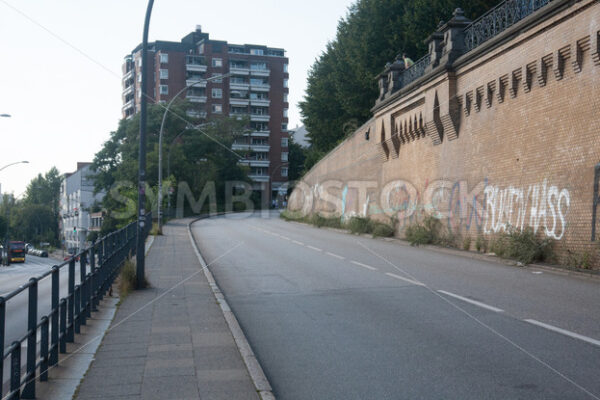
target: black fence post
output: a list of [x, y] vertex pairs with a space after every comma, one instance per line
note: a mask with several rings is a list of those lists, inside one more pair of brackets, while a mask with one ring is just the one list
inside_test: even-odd
[[91, 275], [90, 280], [90, 311], [97, 311], [97, 300], [98, 278], [96, 264], [96, 242], [94, 241], [90, 249], [90, 271]]
[[50, 359], [49, 364], [54, 365], [58, 364], [59, 352], [58, 344], [59, 334], [59, 267], [53, 265], [51, 279], [52, 279], [51, 300], [51, 305], [52, 309], [51, 314], [51, 342]]
[[67, 331], [67, 320], [66, 322], [67, 314], [67, 300], [63, 298], [60, 301], [60, 340], [59, 338], [60, 346], [60, 353], [66, 353]]
[[81, 295], [81, 288], [80, 284], [75, 286], [74, 295], [74, 317], [73, 321], [74, 325], [74, 331], [75, 335], [80, 333], [81, 310], [80, 299]]
[[4, 298], [0, 296], [0, 350], [2, 353], [2, 357], [0, 363], [0, 395], [1, 397], [3, 392], [4, 370], [3, 371], [4, 364], [4, 354], [5, 328], [6, 304]]
[[72, 343], [74, 340], [74, 305], [75, 271], [75, 259], [76, 258], [72, 257], [69, 262], [68, 292], [68, 309], [67, 340]]
[[80, 308], [79, 321], [80, 325], [86, 325], [87, 313], [87, 308], [86, 303], [87, 299], [86, 292], [86, 288], [87, 284], [86, 279], [87, 274], [86, 269], [86, 252], [83, 252], [80, 257]]
[[35, 399], [35, 374], [36, 366], [37, 344], [37, 316], [38, 286], [38, 282], [37, 278], [31, 278], [30, 280], [28, 306], [28, 325], [27, 348], [27, 354], [25, 384], [22, 394], [22, 398], [27, 399]]
[[8, 397], [9, 400], [18, 399], [20, 398], [20, 391], [21, 369], [21, 342], [15, 341], [12, 345], [13, 348], [11, 352], [11, 366], [10, 385], [10, 389], [11, 393]]
[[40, 381], [48, 381], [49, 352], [49, 319], [45, 315], [42, 319], [41, 331], [40, 354], [41, 359], [40, 370]]

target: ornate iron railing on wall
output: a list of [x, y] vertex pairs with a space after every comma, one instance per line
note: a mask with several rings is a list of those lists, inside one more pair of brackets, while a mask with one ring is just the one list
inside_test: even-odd
[[425, 72], [425, 69], [430, 63], [431, 56], [428, 54], [418, 60], [410, 67], [401, 73], [400, 79], [401, 87], [403, 87], [423, 76]]
[[490, 39], [531, 14], [551, 2], [553, 0], [506, 0], [501, 3], [474, 21], [465, 28], [465, 38], [466, 52], [470, 51], [486, 41]]
[[[80, 328], [97, 308], [98, 304], [110, 287], [118, 274], [123, 263], [130, 255], [134, 255], [137, 247], [137, 221], [100, 239], [92, 245], [41, 275], [33, 278], [13, 291], [0, 297], [0, 349], [3, 357], [0, 363], [0, 399], [35, 399], [36, 380], [47, 381], [49, 368], [59, 363], [59, 354], [67, 351], [67, 342], [73, 343]], [[7, 321], [12, 315], [25, 313], [28, 315], [26, 332], [23, 336], [7, 339], [13, 342], [5, 348]], [[7, 314], [7, 303], [22, 293], [28, 296], [27, 309], [9, 308]], [[152, 225], [152, 215], [147, 213], [143, 235], [146, 239]], [[9, 387], [3, 388], [5, 361], [10, 371]], [[40, 285], [43, 293], [50, 289], [50, 299], [37, 299]], [[79, 263], [79, 273], [76, 275], [76, 263]]]

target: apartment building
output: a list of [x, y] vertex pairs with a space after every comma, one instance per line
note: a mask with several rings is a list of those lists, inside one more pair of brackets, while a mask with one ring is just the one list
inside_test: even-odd
[[[187, 112], [188, 116], [204, 120], [222, 116], [250, 116], [250, 126], [248, 132], [233, 145], [233, 150], [245, 155], [240, 163], [248, 165], [255, 189], [266, 190], [271, 197], [280, 196], [285, 193], [288, 183], [288, 143], [289, 139], [288, 122], [288, 60], [285, 56], [285, 50], [261, 45], [238, 45], [219, 40], [212, 40], [198, 25], [196, 30], [183, 37], [181, 42], [156, 41], [149, 44], [147, 95], [150, 103], [167, 102], [183, 90], [179, 97], [187, 99], [192, 105]], [[137, 46], [125, 59], [123, 66], [123, 118], [129, 118], [139, 112], [142, 93], [141, 82], [141, 45]], [[228, 75], [222, 79], [217, 78], [221, 75]]]
[[90, 211], [95, 202], [100, 203], [105, 195], [103, 192], [94, 194], [94, 174], [90, 169], [91, 163], [87, 162], [77, 162], [77, 171], [65, 174], [61, 187], [60, 194], [60, 228], [65, 250], [69, 253], [75, 253], [86, 247], [88, 234], [97, 227], [101, 226], [102, 221], [97, 219], [93, 220]]

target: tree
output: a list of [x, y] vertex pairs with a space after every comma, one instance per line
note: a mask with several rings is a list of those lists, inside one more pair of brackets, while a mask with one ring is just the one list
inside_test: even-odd
[[305, 97], [299, 105], [311, 144], [307, 162], [310, 166], [328, 152], [356, 128], [368, 120], [379, 91], [376, 77], [384, 68], [386, 62], [391, 61], [401, 52], [405, 52], [415, 60], [426, 54], [427, 45], [422, 41], [435, 30], [439, 22], [450, 18], [454, 9], [461, 6], [466, 16], [473, 19], [495, 5], [499, 0], [478, 0], [474, 1], [456, 0], [358, 0], [349, 10], [345, 18], [339, 22], [336, 37], [315, 62], [309, 72]]
[[299, 144], [294, 141], [293, 137], [291, 137], [288, 144], [289, 148], [289, 160], [288, 177], [290, 181], [295, 181], [299, 179], [303, 174], [305, 170], [305, 164], [306, 156], [305, 149]]
[[[188, 122], [189, 117], [182, 118], [189, 107], [187, 101], [174, 102], [166, 119], [163, 140], [163, 190], [164, 208], [167, 201], [167, 191], [170, 185], [177, 188], [179, 184], [185, 182], [189, 187], [193, 195], [198, 198], [207, 183], [214, 181], [218, 203], [223, 205], [225, 196], [225, 182], [229, 180], [248, 181], [246, 169], [237, 162], [246, 155], [230, 149], [234, 140], [243, 134], [247, 121], [224, 117], [215, 119], [197, 129]], [[103, 202], [103, 207], [107, 212], [101, 234], [107, 233], [128, 223], [135, 218], [135, 213], [130, 213], [137, 203], [137, 184], [139, 140], [139, 114], [132, 118], [121, 121], [117, 130], [111, 133], [110, 137], [95, 156], [92, 168], [96, 173], [96, 191], [104, 191], [108, 193]], [[148, 109], [147, 178], [147, 209], [155, 209], [158, 183], [158, 135], [164, 111], [161, 105], [150, 105]], [[170, 176], [167, 176], [167, 165], [170, 156]]]

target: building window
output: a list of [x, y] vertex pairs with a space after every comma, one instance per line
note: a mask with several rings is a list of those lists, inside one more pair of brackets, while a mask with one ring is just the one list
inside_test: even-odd
[[168, 85], [160, 85], [160, 94], [163, 95], [168, 95]]
[[168, 61], [169, 58], [167, 53], [161, 53], [160, 56], [160, 62], [161, 64], [165, 64], [169, 62]]
[[251, 49], [250, 54], [255, 55], [260, 55], [260, 56], [264, 55], [264, 50], [262, 49]]
[[288, 125], [287, 123], [283, 123], [282, 125], [282, 129], [283, 131], [287, 131], [288, 129]]
[[289, 139], [287, 138], [281, 138], [281, 146], [285, 148], [287, 148], [289, 145]]
[[218, 68], [222, 67], [223, 65], [222, 59], [220, 58], [213, 58], [212, 61], [212, 66]]
[[159, 70], [160, 74], [160, 79], [168, 79], [169, 75], [168, 73], [168, 69], [161, 69]]
[[283, 72], [286, 73], [288, 72], [288, 64], [286, 63], [287, 64], [283, 64]]
[[288, 160], [288, 152], [282, 152], [281, 155], [281, 161], [287, 162]]
[[283, 111], [283, 116], [284, 118], [288, 118], [288, 110], [286, 107]]
[[281, 170], [281, 176], [284, 177], [288, 177], [288, 168], [286, 167], [282, 167]]
[[214, 79], [210, 80], [214, 83], [222, 83], [223, 81], [223, 79], [222, 78], [218, 78], [218, 79], [215, 77], [222, 77], [222, 75], [223, 74], [218, 73], [214, 73], [213, 72], [212, 77], [216, 79]]
[[284, 93], [283, 97], [283, 101], [286, 102], [288, 102], [288, 93]]
[[212, 91], [212, 98], [219, 99], [223, 98], [222, 97], [222, 89], [220, 88], [213, 88]]
[[284, 79], [283, 84], [284, 88], [288, 88], [288, 79]]
[[215, 114], [221, 114], [222, 112], [222, 105], [220, 104], [213, 104], [212, 107], [212, 112]]
[[140, 73], [138, 76], [138, 82], [141, 83], [142, 78], [142, 74]]

